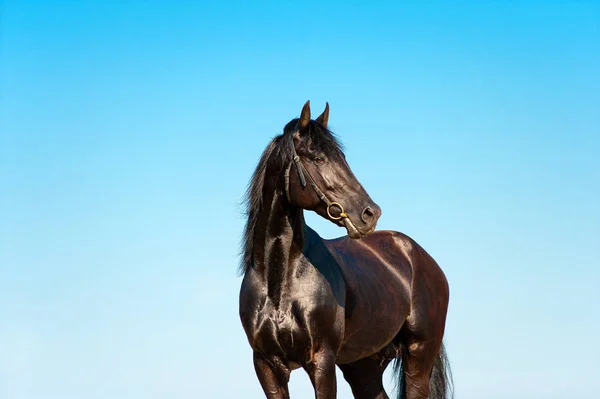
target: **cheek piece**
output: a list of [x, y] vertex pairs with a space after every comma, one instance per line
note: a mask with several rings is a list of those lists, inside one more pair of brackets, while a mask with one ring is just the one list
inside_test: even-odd
[[[303, 164], [295, 149], [293, 138], [295, 133], [299, 131], [296, 129], [290, 136], [290, 142], [293, 159], [293, 163], [295, 164], [300, 182], [303, 189], [307, 186], [307, 180], [321, 201], [327, 205], [327, 214], [331, 220], [337, 221], [343, 218], [348, 218], [348, 216], [345, 212], [343, 206], [339, 203], [330, 201], [320, 188], [318, 186], [308, 171]], [[285, 191], [288, 202], [290, 202], [289, 187], [289, 181], [290, 171], [292, 163], [290, 163], [286, 169], [285, 174]], [[341, 211], [338, 216], [334, 216], [331, 212], [331, 208], [337, 208]]]

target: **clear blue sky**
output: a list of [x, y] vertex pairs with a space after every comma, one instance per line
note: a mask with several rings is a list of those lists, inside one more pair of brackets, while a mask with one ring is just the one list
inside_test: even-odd
[[[404, 231], [426, 248], [445, 270], [452, 288], [446, 340], [455, 378], [457, 398], [599, 398], [600, 392], [600, 6], [598, 2], [538, 2], [468, 3], [328, 2], [185, 2], [3, 1], [0, 15], [0, 399], [114, 399], [263, 397], [252, 367], [251, 353], [237, 316], [237, 255], [243, 222], [238, 204], [261, 151], [310, 98], [316, 115], [328, 100], [331, 106], [330, 124], [346, 144], [348, 160], [359, 179], [383, 210], [379, 228]], [[301, 371], [292, 375], [292, 397], [312, 397], [310, 383]], [[307, 221], [325, 237], [340, 236], [344, 231], [310, 214]], [[351, 398], [347, 385], [340, 379], [339, 398]]]

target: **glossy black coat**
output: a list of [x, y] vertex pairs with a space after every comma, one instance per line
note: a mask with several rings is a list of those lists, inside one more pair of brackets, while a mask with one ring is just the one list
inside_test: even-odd
[[[447, 369], [442, 343], [449, 296], [448, 283], [442, 271], [426, 251], [406, 235], [391, 231], [373, 231], [381, 212], [352, 173], [336, 141], [327, 129], [328, 111], [312, 122], [307, 102], [300, 118], [289, 123], [282, 136], [275, 138], [263, 155], [249, 189], [248, 222], [244, 247], [243, 278], [240, 294], [240, 317], [254, 354], [254, 367], [267, 398], [289, 398], [288, 381], [291, 370], [301, 367], [305, 369], [314, 385], [316, 398], [336, 398], [335, 365], [340, 367], [356, 398], [387, 398], [382, 383], [382, 373], [391, 360], [398, 360], [398, 377], [401, 383], [400, 396], [408, 398], [444, 398], [449, 395]], [[305, 167], [328, 198], [344, 205], [348, 218], [333, 222], [346, 227], [350, 236], [326, 241], [304, 223], [303, 210], [310, 209], [331, 220], [321, 200], [308, 188], [301, 188], [297, 177], [291, 172], [287, 194], [283, 177], [290, 161], [286, 142], [293, 143]], [[360, 217], [365, 208], [371, 209], [369, 218]], [[292, 133], [294, 141], [286, 140]]]

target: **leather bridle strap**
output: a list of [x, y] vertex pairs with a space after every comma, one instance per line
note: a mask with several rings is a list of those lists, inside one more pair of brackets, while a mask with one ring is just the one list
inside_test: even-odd
[[[299, 130], [295, 130], [290, 136], [290, 142], [292, 154], [292, 160], [296, 167], [301, 185], [304, 190], [307, 184], [307, 180], [321, 201], [323, 201], [327, 206], [327, 215], [333, 220], [339, 220], [343, 218], [348, 218], [348, 216], [345, 212], [343, 206], [339, 203], [330, 201], [320, 188], [318, 186], [311, 175], [306, 169], [303, 164], [295, 149], [293, 136]], [[290, 163], [287, 168], [285, 174], [285, 191], [288, 202], [291, 202], [289, 194], [289, 176], [292, 163]], [[339, 216], [332, 215], [331, 210], [332, 207], [337, 207], [341, 210]]]

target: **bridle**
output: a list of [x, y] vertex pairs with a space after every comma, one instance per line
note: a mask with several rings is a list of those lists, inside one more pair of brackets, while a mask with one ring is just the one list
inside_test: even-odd
[[[308, 181], [317, 195], [327, 206], [327, 214], [331, 219], [336, 221], [344, 218], [348, 218], [348, 216], [345, 212], [343, 206], [339, 203], [330, 201], [320, 188], [318, 186], [311, 175], [306, 169], [303, 164], [295, 149], [294, 142], [294, 134], [298, 132], [296, 128], [295, 131], [289, 135], [292, 154], [293, 158], [292, 158], [297, 170], [302, 189], [306, 187], [308, 178]], [[289, 179], [292, 162], [290, 162], [285, 172], [285, 191], [288, 202], [291, 202], [289, 192]], [[338, 207], [341, 211], [338, 217], [331, 214], [331, 209], [332, 207]]]

